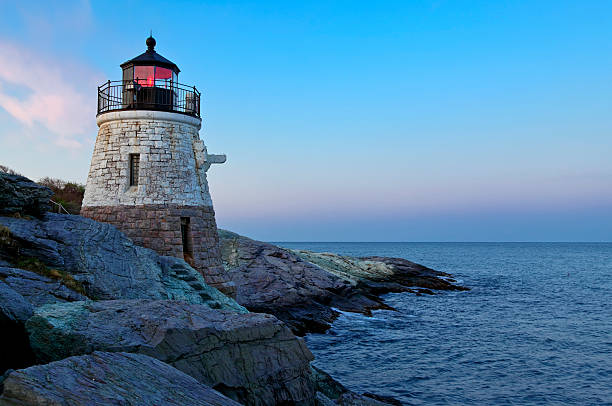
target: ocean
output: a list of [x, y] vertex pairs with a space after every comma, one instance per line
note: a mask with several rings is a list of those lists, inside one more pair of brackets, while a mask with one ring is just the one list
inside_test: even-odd
[[355, 256], [378, 255], [404, 258], [453, 275], [461, 284], [472, 289], [466, 292], [438, 292], [433, 296], [403, 293], [386, 295], [384, 300], [398, 311], [375, 311], [372, 318], [344, 312], [326, 334], [309, 334], [305, 340], [316, 358], [315, 363], [350, 389], [392, 396], [410, 405], [612, 405], [612, 243], [275, 243], [284, 247]]

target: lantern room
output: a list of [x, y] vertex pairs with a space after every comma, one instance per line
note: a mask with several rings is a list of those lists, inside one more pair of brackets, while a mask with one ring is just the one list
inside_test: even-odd
[[157, 86], [167, 88], [171, 88], [173, 83], [177, 83], [178, 75], [180, 71], [177, 65], [162, 56], [155, 51], [156, 40], [152, 37], [146, 39], [147, 51], [136, 57], [127, 61], [120, 65], [123, 71], [123, 81], [131, 81], [144, 87], [152, 87]]
[[194, 86], [187, 86], [178, 83], [178, 75], [180, 71], [177, 65], [155, 52], [156, 40], [151, 36], [146, 39], [147, 50], [138, 56], [121, 64], [122, 72], [122, 81], [109, 81], [98, 88], [98, 115], [110, 111], [135, 109], [140, 110], [154, 110], [175, 112], [200, 117], [200, 94]]

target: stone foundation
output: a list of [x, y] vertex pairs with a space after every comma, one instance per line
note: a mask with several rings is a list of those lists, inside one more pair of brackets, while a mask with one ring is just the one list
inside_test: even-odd
[[[183, 258], [202, 274], [208, 284], [233, 297], [235, 293], [235, 287], [226, 274], [222, 264], [214, 211], [211, 206], [151, 205], [122, 206], [106, 206], [82, 207], [80, 215], [98, 221], [113, 224], [137, 244], [152, 249], [161, 255]], [[189, 232], [187, 249], [191, 248], [192, 254], [184, 252], [183, 238], [181, 232], [181, 218], [189, 218]]]

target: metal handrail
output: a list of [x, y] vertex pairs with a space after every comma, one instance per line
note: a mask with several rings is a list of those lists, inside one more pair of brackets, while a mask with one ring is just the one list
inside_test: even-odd
[[64, 211], [66, 214], [70, 214], [64, 207], [61, 203], [53, 201], [54, 200], [50, 199], [48, 200], [55, 205], [56, 205], [58, 211], [56, 212], [60, 213], [60, 209]]
[[200, 117], [200, 104], [201, 94], [194, 86], [190, 86], [164, 79], [151, 80], [139, 79], [132, 80], [109, 81], [98, 87], [98, 100], [97, 115], [111, 111], [126, 110], [151, 110], [170, 111]]

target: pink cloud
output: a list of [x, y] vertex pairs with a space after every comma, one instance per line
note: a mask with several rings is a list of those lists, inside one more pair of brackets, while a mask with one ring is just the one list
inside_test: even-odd
[[[67, 65], [62, 61], [47, 57], [41, 57], [40, 53], [21, 47], [16, 44], [0, 40], [0, 106], [16, 119], [30, 128], [36, 123], [40, 123], [55, 135], [55, 144], [70, 148], [78, 148], [82, 146], [83, 137], [95, 130], [95, 112], [96, 102], [95, 95], [96, 83], [101, 82], [101, 75], [86, 66]], [[26, 96], [20, 97], [9, 89], [17, 87], [28, 90]]]

